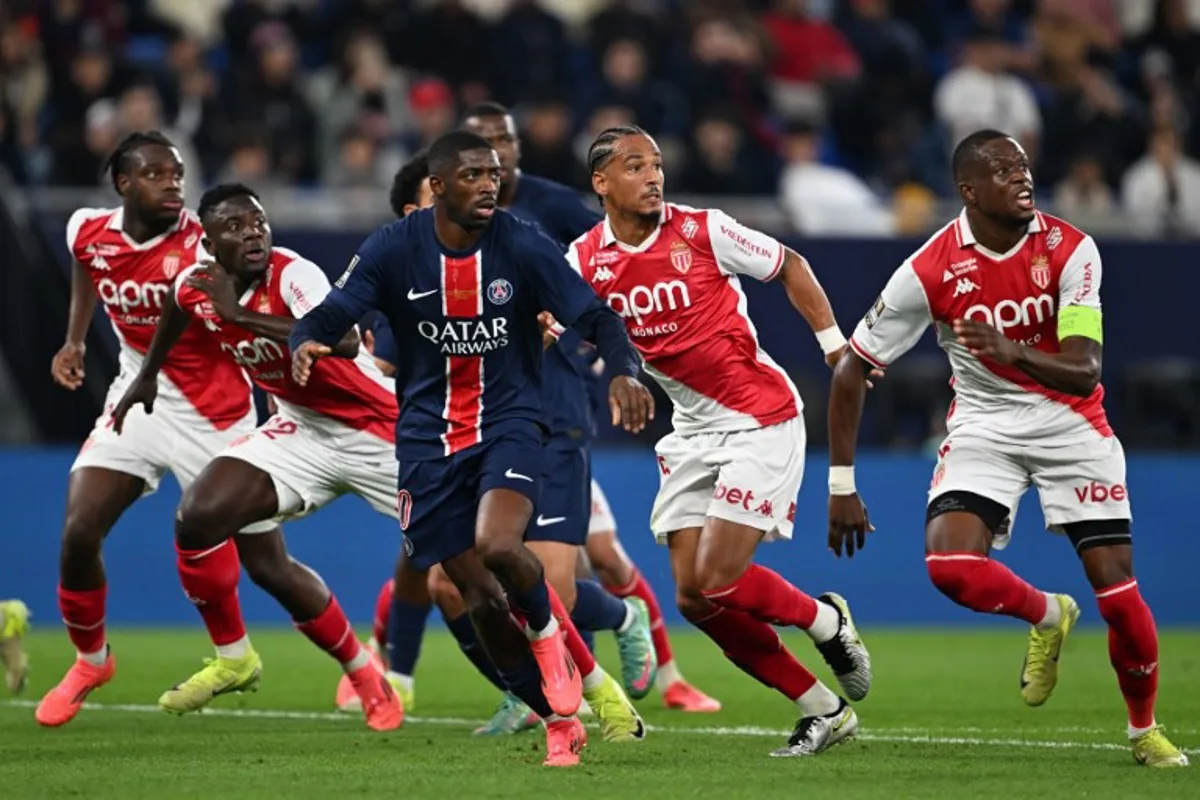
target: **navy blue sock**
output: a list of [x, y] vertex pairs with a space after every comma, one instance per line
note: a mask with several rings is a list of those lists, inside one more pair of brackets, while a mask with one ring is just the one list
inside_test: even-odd
[[537, 714], [544, 719], [554, 714], [546, 699], [542, 687], [542, 677], [536, 662], [531, 654], [526, 654], [518, 667], [512, 670], [499, 670], [500, 675], [507, 686], [508, 690], [528, 706]]
[[447, 619], [446, 623], [463, 653], [486, 679], [502, 692], [508, 691], [508, 688], [495, 666], [490, 660], [478, 639], [477, 634], [468, 614], [465, 613], [454, 619]]
[[538, 578], [529, 590], [521, 592], [505, 587], [509, 600], [521, 614], [530, 628], [537, 632], [542, 631], [549, 626], [551, 617], [551, 608], [547, 586], [544, 577], [544, 572], [540, 572]]
[[577, 629], [581, 638], [590, 652], [595, 653], [595, 635], [593, 631], [579, 628], [577, 624]]
[[607, 591], [595, 580], [576, 580], [577, 599], [571, 617], [579, 631], [616, 630], [626, 621], [627, 607], [624, 602]]
[[415, 605], [404, 601], [394, 594], [391, 602], [388, 619], [386, 646], [390, 671], [405, 675], [413, 675], [420, 653], [426, 621], [431, 605]]

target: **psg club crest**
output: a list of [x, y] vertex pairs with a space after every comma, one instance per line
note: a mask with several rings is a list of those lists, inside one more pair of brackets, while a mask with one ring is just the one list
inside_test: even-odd
[[513, 288], [510, 282], [502, 278], [497, 278], [490, 283], [487, 290], [488, 299], [495, 305], [503, 305], [509, 301], [513, 295]]
[[163, 271], [166, 278], [174, 280], [180, 269], [182, 264], [182, 255], [180, 251], [172, 250], [164, 258], [162, 264]]
[[692, 254], [691, 249], [685, 242], [677, 241], [671, 245], [670, 252], [670, 260], [674, 268], [682, 274], [686, 274], [692, 265]]
[[1047, 257], [1040, 255], [1033, 258], [1031, 265], [1031, 277], [1033, 282], [1041, 289], [1046, 289], [1050, 282], [1051, 273]]

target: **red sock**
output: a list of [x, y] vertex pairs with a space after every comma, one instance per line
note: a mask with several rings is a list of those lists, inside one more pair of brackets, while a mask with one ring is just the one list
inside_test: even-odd
[[658, 665], [666, 664], [674, 660], [661, 610], [652, 588], [639, 571], [634, 567], [632, 580], [627, 585], [620, 587], [605, 587], [615, 596], [623, 598], [632, 596], [641, 599], [648, 607], [650, 616], [652, 637]]
[[926, 555], [926, 564], [932, 582], [945, 595], [960, 605], [978, 612], [1005, 615], [1018, 618], [1036, 626], [1046, 616], [1047, 602], [1045, 594], [1018, 577], [1002, 564], [978, 553], [968, 552], [948, 552]]
[[306, 622], [296, 622], [295, 627], [315, 644], [335, 658], [339, 663], [345, 665], [355, 660], [361, 652], [361, 645], [354, 633], [353, 629], [335, 597], [331, 595], [328, 605], [316, 618]]
[[581, 676], [586, 677], [595, 669], [596, 663], [593, 655], [580, 635], [555, 590], [547, 582], [547, 588], [551, 606], [551, 611], [564, 633], [565, 647], [579, 670]]
[[246, 633], [238, 599], [237, 588], [240, 572], [240, 563], [234, 540], [227, 540], [219, 546], [201, 551], [187, 551], [177, 547], [177, 567], [185, 595], [196, 606], [216, 646], [228, 645], [245, 637]]
[[726, 587], [703, 592], [704, 597], [717, 606], [744, 612], [758, 620], [775, 625], [785, 625], [808, 629], [814, 624], [818, 610], [816, 601], [773, 571], [752, 563], [741, 576]]
[[691, 622], [718, 644], [729, 660], [745, 672], [767, 686], [778, 690], [793, 702], [817, 683], [817, 678], [802, 665], [786, 648], [773, 628], [767, 623], [757, 619], [744, 612], [728, 608], [717, 607], [709, 615]]
[[1158, 643], [1155, 624], [1151, 611], [1140, 594], [1135, 578], [1097, 591], [1097, 597], [1100, 614], [1109, 626], [1109, 650], [1111, 662], [1117, 674], [1118, 683], [1128, 709], [1130, 725], [1135, 728], [1148, 728], [1154, 724], [1154, 709], [1158, 680]]
[[389, 579], [382, 587], [377, 597], [373, 625], [373, 636], [381, 651], [386, 652], [386, 638], [388, 621], [394, 588], [394, 579]]
[[92, 590], [75, 591], [66, 589], [59, 585], [57, 592], [60, 610], [70, 638], [79, 653], [97, 653], [105, 647], [105, 630], [104, 626], [107, 586]]

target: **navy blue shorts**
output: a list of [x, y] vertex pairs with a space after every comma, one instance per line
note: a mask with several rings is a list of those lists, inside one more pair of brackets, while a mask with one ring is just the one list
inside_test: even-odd
[[534, 515], [526, 529], [525, 541], [548, 541], [583, 546], [586, 542], [591, 513], [591, 480], [589, 452], [587, 448], [546, 448], [540, 491]]
[[424, 570], [464, 552], [474, 546], [478, 503], [483, 494], [495, 488], [511, 489], [528, 497], [536, 506], [543, 469], [543, 446], [538, 432], [509, 432], [464, 451], [441, 459], [400, 463], [398, 504], [405, 551], [415, 569]]

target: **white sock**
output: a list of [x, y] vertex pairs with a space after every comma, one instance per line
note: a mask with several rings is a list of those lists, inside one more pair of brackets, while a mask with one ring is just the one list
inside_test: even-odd
[[393, 685], [398, 685], [406, 692], [412, 693], [414, 683], [414, 679], [411, 675], [406, 675], [390, 670], [385, 675]]
[[617, 629], [617, 633], [624, 633], [633, 625], [637, 618], [633, 605], [628, 603], [623, 603], [626, 607], [626, 616], [623, 622]]
[[835, 607], [820, 600], [815, 600], [817, 611], [813, 624], [805, 631], [815, 643], [821, 643], [831, 640], [837, 633], [840, 627], [840, 616], [838, 611]]
[[545, 639], [551, 637], [559, 632], [559, 627], [556, 618], [551, 615], [548, 626], [540, 631], [535, 631], [527, 624], [525, 630], [527, 637], [532, 641]]
[[106, 661], [108, 654], [108, 645], [104, 644], [100, 649], [94, 652], [90, 653], [77, 652], [78, 659], [97, 667], [103, 667]]
[[655, 679], [656, 687], [660, 693], [664, 691], [672, 685], [682, 680], [682, 676], [673, 659], [665, 664], [659, 665]]
[[584, 691], [589, 691], [600, 686], [604, 681], [606, 674], [597, 664], [593, 670], [582, 678], [582, 684]]
[[1128, 737], [1131, 741], [1145, 734], [1154, 728], [1156, 724], [1152, 723], [1151, 726], [1144, 728], [1136, 728], [1131, 725], [1127, 726]]
[[250, 641], [247, 635], [229, 644], [216, 646], [216, 650], [219, 657], [231, 659], [239, 659], [245, 657], [250, 650]]
[[1049, 593], [1043, 593], [1046, 597], [1046, 612], [1044, 618], [1035, 626], [1041, 630], [1046, 630], [1052, 628], [1061, 622], [1062, 612], [1061, 606], [1056, 595]]
[[795, 701], [804, 716], [823, 716], [836, 712], [841, 704], [841, 699], [821, 682], [817, 681], [812, 687], [799, 697]]
[[365, 667], [371, 663], [371, 653], [366, 647], [360, 646], [356, 655], [348, 662], [341, 665], [345, 673], [349, 674]]

